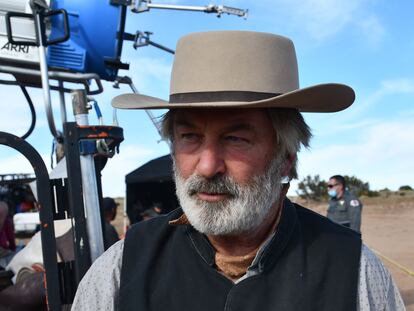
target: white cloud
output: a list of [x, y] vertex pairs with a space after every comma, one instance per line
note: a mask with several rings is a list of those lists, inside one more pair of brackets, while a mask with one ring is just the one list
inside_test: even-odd
[[346, 115], [351, 119], [353, 119], [357, 116], [361, 116], [366, 115], [366, 111], [370, 109], [374, 105], [382, 104], [381, 103], [387, 96], [401, 94], [414, 94], [414, 79], [404, 78], [397, 79], [390, 79], [381, 81], [380, 86], [377, 90], [367, 97], [360, 100], [358, 100], [358, 104], [353, 106], [351, 112]]
[[386, 30], [377, 16], [371, 15], [372, 16], [367, 16], [362, 19], [355, 22], [359, 29], [359, 30], [367, 42], [372, 46], [376, 46], [382, 42], [387, 33]]
[[[21, 154], [13, 150], [13, 153], [8, 152], [9, 156], [2, 155], [4, 148], [9, 148], [0, 144], [0, 153], [1, 157], [0, 166], [0, 174], [33, 174], [34, 171], [29, 161]], [[44, 162], [45, 162], [46, 168], [50, 167], [50, 156], [45, 154], [41, 156]]]
[[162, 98], [167, 98], [168, 94], [169, 87], [169, 83], [172, 63], [167, 61], [162, 58], [149, 58], [141, 57], [137, 59], [132, 59], [131, 64], [130, 73], [132, 76], [134, 84], [137, 86], [139, 92], [144, 94]]
[[385, 80], [381, 82], [381, 87], [380, 92], [384, 93], [385, 94], [400, 93], [404, 93], [413, 94], [414, 92], [414, 81], [413, 79], [405, 78], [398, 78], [400, 79], [395, 79]]
[[363, 0], [279, 0], [277, 1], [264, 1], [264, 4], [276, 6], [281, 13], [280, 16], [287, 16], [292, 26], [306, 32], [315, 40], [319, 42], [331, 37], [342, 31], [346, 28], [352, 27], [364, 35], [364, 39], [369, 39], [370, 44], [376, 44], [380, 42], [386, 33], [385, 29], [378, 17], [374, 14], [366, 9], [366, 4], [373, 1]]
[[289, 3], [290, 8], [295, 7], [292, 11], [294, 22], [304, 24], [306, 31], [310, 33], [315, 39], [320, 40], [324, 39], [342, 30], [352, 19], [353, 12], [359, 7], [358, 1], [338, 1], [310, 0], [301, 1], [297, 0], [298, 1], [280, 1], [285, 5]]
[[125, 195], [125, 175], [126, 175], [138, 167], [156, 156], [154, 150], [151, 150], [144, 147], [132, 145], [121, 145], [121, 152], [110, 159], [108, 161], [102, 172], [102, 188], [104, 196], [109, 196], [116, 197]]
[[[23, 94], [19, 88], [15, 86], [8, 86], [0, 85], [0, 94], [2, 94], [4, 103], [1, 107], [0, 118], [0, 131], [9, 132], [21, 137], [29, 128], [31, 123], [31, 114], [29, 106]], [[40, 89], [27, 88], [35, 109], [36, 115], [36, 128], [48, 126], [44, 104], [43, 95]], [[59, 101], [57, 93], [53, 92], [52, 95], [52, 105], [55, 125], [58, 129], [61, 127]]]
[[341, 144], [332, 145], [321, 149], [302, 152], [299, 157], [300, 162], [299, 167], [299, 172], [302, 178], [308, 174], [313, 175], [319, 174], [325, 180], [335, 174], [354, 175], [361, 179], [370, 183], [372, 189], [381, 189], [387, 187], [391, 189], [395, 189], [404, 184], [413, 184], [412, 172], [414, 171], [414, 161], [411, 160], [414, 153], [414, 124], [408, 120], [403, 122], [385, 122], [373, 125], [367, 131], [367, 133], [359, 143]]
[[[350, 130], [363, 129], [374, 125], [379, 123], [380, 121], [372, 119], [369, 119], [365, 120], [361, 120], [356, 122], [352, 122], [339, 124], [334, 127], [330, 128], [329, 133], [331, 135], [336, 133]], [[324, 134], [323, 132], [321, 133], [317, 132], [316, 131], [315, 136], [319, 136], [320, 134]]]
[[397, 114], [401, 117], [414, 117], [414, 109], [410, 109], [412, 110], [407, 110], [401, 111]]
[[306, 121], [312, 126], [315, 136], [325, 136], [340, 133], [346, 134], [346, 131], [354, 129], [366, 129], [384, 121], [377, 116], [374, 120], [371, 116], [373, 110], [378, 111], [383, 107], [389, 106], [391, 102], [395, 102], [395, 96], [400, 95], [410, 95], [403, 98], [398, 98], [401, 111], [395, 111], [395, 114], [383, 116], [388, 120], [393, 117], [406, 119], [412, 116], [412, 111], [411, 98], [414, 93], [414, 79], [404, 78], [390, 79], [381, 81], [379, 87], [373, 92], [366, 96], [357, 97], [356, 102], [349, 108], [337, 114], [332, 114], [329, 118], [324, 115], [313, 115], [309, 114], [305, 115]]

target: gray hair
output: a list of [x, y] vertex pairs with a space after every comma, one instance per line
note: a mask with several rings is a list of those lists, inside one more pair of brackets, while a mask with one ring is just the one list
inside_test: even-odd
[[291, 169], [288, 175], [290, 179], [298, 178], [297, 167], [297, 153], [299, 152], [302, 145], [307, 148], [309, 147], [310, 140], [312, 136], [311, 130], [305, 121], [301, 113], [297, 109], [277, 108], [268, 108], [267, 111], [276, 134], [277, 152], [287, 157], [294, 156]]
[[[312, 136], [311, 131], [300, 112], [296, 109], [282, 108], [265, 108], [266, 111], [271, 121], [276, 134], [277, 153], [275, 155], [281, 155], [287, 157], [293, 156], [293, 160], [292, 167], [288, 175], [290, 179], [298, 178], [297, 169], [297, 154], [300, 150], [301, 146], [309, 147], [309, 143]], [[174, 114], [175, 110], [170, 110], [161, 118], [161, 137], [169, 143], [172, 151], [173, 151]]]

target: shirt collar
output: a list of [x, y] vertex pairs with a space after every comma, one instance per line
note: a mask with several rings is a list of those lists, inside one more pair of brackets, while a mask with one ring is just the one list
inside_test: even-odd
[[[263, 244], [259, 248], [253, 261], [248, 270], [254, 270], [260, 273], [271, 266], [276, 262], [278, 258], [285, 248], [293, 232], [297, 219], [295, 208], [292, 202], [286, 198], [283, 203], [280, 216], [280, 219], [274, 231]], [[197, 252], [208, 265], [215, 266], [215, 260], [216, 252], [208, 240], [206, 236], [200, 233], [193, 228], [189, 222], [185, 214], [182, 211], [178, 218], [172, 220], [168, 223], [173, 226], [185, 226], [187, 235]]]

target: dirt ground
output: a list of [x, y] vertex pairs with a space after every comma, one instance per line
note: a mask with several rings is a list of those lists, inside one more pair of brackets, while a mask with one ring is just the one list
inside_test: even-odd
[[406, 306], [407, 310], [414, 311], [414, 201], [409, 204], [401, 204], [389, 209], [385, 208], [381, 211], [376, 211], [376, 206], [370, 205], [363, 211], [362, 234], [364, 243], [377, 252], [385, 264], [391, 272], [395, 281], [399, 288]]
[[[362, 217], [362, 234], [363, 242], [377, 253], [391, 273], [402, 295], [407, 311], [414, 311], [414, 191], [403, 194], [399, 193], [373, 198], [361, 198], [364, 205]], [[327, 203], [303, 202], [297, 202], [324, 215], [326, 214]], [[118, 232], [122, 234], [124, 221], [120, 212], [114, 222]], [[121, 204], [123, 200], [118, 199]]]

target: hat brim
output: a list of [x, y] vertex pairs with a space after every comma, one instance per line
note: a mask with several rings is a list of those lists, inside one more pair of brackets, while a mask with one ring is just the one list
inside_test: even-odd
[[121, 109], [164, 109], [187, 108], [232, 108], [236, 107], [241, 108], [295, 108], [302, 112], [336, 112], [347, 108], [355, 101], [355, 94], [352, 88], [343, 84], [330, 83], [328, 84], [321, 84], [301, 89], [296, 90], [263, 100], [245, 102], [235, 101], [205, 102], [183, 103], [173, 103], [154, 97], [138, 94], [127, 94], [116, 96], [112, 101], [112, 106]]

